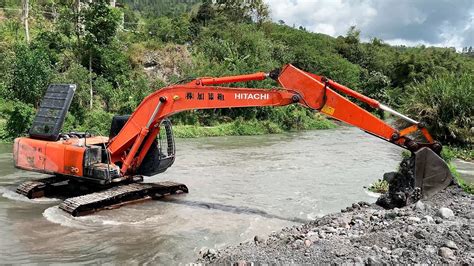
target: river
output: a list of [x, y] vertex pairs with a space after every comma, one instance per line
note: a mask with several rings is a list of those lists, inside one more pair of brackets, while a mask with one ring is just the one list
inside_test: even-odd
[[258, 235], [266, 235], [283, 227], [307, 221], [331, 212], [336, 212], [350, 203], [358, 201], [374, 202], [376, 198], [363, 188], [379, 178], [386, 172], [395, 170], [400, 160], [401, 149], [352, 127], [340, 127], [336, 129], [260, 136], [221, 137], [190, 139], [177, 139], [177, 158], [175, 164], [164, 173], [147, 179], [145, 181], [170, 180], [185, 183], [191, 192], [159, 201], [150, 201], [88, 216], [73, 218], [58, 209], [59, 200], [51, 199], [29, 200], [14, 193], [15, 187], [22, 181], [43, 175], [18, 170], [13, 167], [11, 145], [4, 144], [0, 146], [0, 263], [108, 263], [126, 264], [133, 263], [185, 263], [195, 261], [202, 247], [219, 248], [229, 245], [234, 245]]

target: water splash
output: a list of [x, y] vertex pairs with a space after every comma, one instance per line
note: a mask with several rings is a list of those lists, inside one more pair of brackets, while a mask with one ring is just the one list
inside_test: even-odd
[[92, 215], [81, 217], [74, 217], [67, 213], [63, 211], [57, 206], [52, 207], [48, 208], [43, 212], [43, 217], [45, 217], [48, 221], [67, 227], [82, 229], [89, 229], [92, 227], [100, 227], [105, 225], [108, 226], [116, 226], [124, 224], [124, 222], [107, 219], [105, 217], [98, 215]]
[[0, 187], [0, 192], [2, 196], [3, 197], [11, 200], [31, 203], [35, 203], [46, 204], [57, 202], [59, 201], [59, 199], [53, 198], [48, 198], [44, 197], [42, 198], [30, 199], [23, 195], [19, 194], [12, 190], [4, 187]]

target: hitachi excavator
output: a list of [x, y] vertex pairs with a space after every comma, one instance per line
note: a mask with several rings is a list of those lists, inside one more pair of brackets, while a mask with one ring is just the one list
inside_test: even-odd
[[[175, 146], [171, 123], [167, 118], [176, 113], [188, 110], [243, 107], [282, 106], [297, 104], [357, 127], [374, 136], [409, 150], [414, 158], [411, 191], [418, 191], [419, 197], [429, 197], [448, 186], [453, 179], [446, 164], [439, 156], [442, 146], [434, 140], [424, 125], [376, 101], [327, 78], [306, 72], [289, 64], [268, 73], [260, 72], [252, 74], [214, 78], [199, 78], [185, 84], [169, 86], [158, 90], [146, 97], [130, 116], [114, 116], [111, 124], [110, 135], [106, 137], [77, 132], [59, 133], [75, 92], [75, 84], [58, 84], [49, 86], [37, 112], [28, 136], [15, 139], [13, 150], [15, 166], [21, 169], [49, 174], [50, 177], [27, 181], [18, 186], [17, 192], [31, 198], [67, 195], [59, 207], [74, 216], [84, 215], [104, 209], [114, 208], [128, 203], [159, 198], [166, 195], [189, 192], [184, 184], [171, 182], [143, 183], [143, 177], [161, 173], [173, 164], [175, 157]], [[343, 95], [352, 97], [375, 109], [380, 109], [405, 121], [409, 126], [402, 129], [396, 129], [351, 101]], [[264, 80], [270, 78], [278, 82], [279, 88], [269, 89], [225, 87], [221, 84]], [[418, 141], [421, 135], [423, 142]]]

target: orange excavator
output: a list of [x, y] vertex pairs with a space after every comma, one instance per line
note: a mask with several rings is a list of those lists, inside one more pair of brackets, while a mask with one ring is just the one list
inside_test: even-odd
[[[13, 150], [15, 167], [52, 175], [47, 178], [27, 181], [19, 185], [17, 192], [31, 198], [66, 194], [66, 198], [60, 205], [61, 209], [75, 216], [83, 215], [103, 209], [114, 208], [125, 204], [189, 191], [186, 185], [172, 182], [143, 183], [143, 177], [161, 173], [173, 164], [175, 157], [175, 147], [171, 123], [167, 118], [172, 115], [187, 110], [243, 107], [282, 106], [297, 104], [357, 127], [368, 133], [406, 149], [412, 152], [413, 171], [408, 191], [417, 191], [420, 197], [429, 197], [448, 186], [453, 179], [446, 164], [439, 156], [442, 146], [434, 140], [424, 125], [372, 99], [327, 78], [306, 72], [290, 64], [267, 73], [261, 72], [252, 74], [214, 78], [199, 78], [185, 84], [169, 86], [158, 90], [146, 97], [130, 116], [114, 116], [109, 137], [95, 136], [81, 132], [59, 133], [75, 92], [75, 85], [69, 84], [49, 85], [29, 132], [29, 137], [15, 138]], [[411, 125], [405, 128], [396, 129], [342, 95], [350, 96], [372, 107], [392, 114]], [[281, 87], [270, 89], [225, 87], [221, 84], [263, 80], [269, 78], [278, 82]], [[425, 138], [424, 142], [417, 141], [421, 137]]]

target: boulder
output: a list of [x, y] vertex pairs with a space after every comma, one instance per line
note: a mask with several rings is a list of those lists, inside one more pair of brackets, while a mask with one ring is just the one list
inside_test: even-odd
[[443, 247], [447, 247], [454, 250], [457, 250], [458, 248], [455, 242], [453, 241], [449, 240], [445, 242], [443, 246]]
[[450, 219], [454, 217], [454, 214], [452, 210], [448, 208], [444, 207], [443, 207], [438, 210], [437, 215], [438, 216], [444, 219]]
[[455, 258], [453, 250], [447, 247], [442, 247], [438, 250], [438, 254], [442, 257], [446, 259], [452, 259], [454, 260]]

